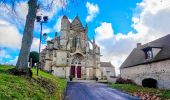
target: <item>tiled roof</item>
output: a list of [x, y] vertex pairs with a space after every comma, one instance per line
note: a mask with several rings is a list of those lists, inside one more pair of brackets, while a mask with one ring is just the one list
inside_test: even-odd
[[[167, 35], [163, 37], [148, 43], [140, 46], [136, 48], [133, 49], [133, 50], [127, 58], [123, 63], [120, 68], [124, 68], [131, 67], [138, 65], [150, 63], [159, 61], [163, 60], [170, 59], [170, 34], [168, 35]], [[145, 54], [143, 50], [144, 48], [148, 48], [146, 47], [153, 48], [161, 48], [161, 50], [154, 58], [150, 60], [146, 59]]]
[[100, 62], [100, 67], [115, 67], [110, 63], [112, 62]]

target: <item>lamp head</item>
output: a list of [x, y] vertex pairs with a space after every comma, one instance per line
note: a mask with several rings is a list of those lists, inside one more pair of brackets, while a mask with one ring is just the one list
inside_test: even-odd
[[47, 22], [48, 20], [48, 16], [44, 16], [43, 18], [44, 22]]
[[41, 16], [36, 16], [36, 21], [39, 22], [41, 21]]
[[47, 37], [47, 33], [44, 33], [43, 36], [45, 40]]

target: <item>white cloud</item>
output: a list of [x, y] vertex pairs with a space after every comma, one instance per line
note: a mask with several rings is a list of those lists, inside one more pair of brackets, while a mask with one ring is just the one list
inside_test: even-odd
[[[143, 44], [161, 37], [166, 35], [170, 33], [169, 27], [170, 25], [170, 17], [169, 19], [170, 13], [170, 1], [168, 0], [162, 0], [162, 2], [159, 1], [161, 0], [143, 0], [141, 3], [137, 4], [137, 9], [140, 9], [140, 13], [135, 13], [132, 19], [133, 23], [132, 26], [136, 31], [135, 33], [131, 32], [130, 32], [126, 34], [119, 33], [115, 34], [113, 29], [111, 23], [103, 22], [100, 26], [96, 28], [95, 33], [96, 31], [96, 37], [97, 43], [101, 46], [101, 50], [103, 56], [104, 55], [101, 60], [107, 61], [111, 61], [112, 63], [116, 68], [116, 69], [119, 67], [130, 53], [132, 50], [132, 49], [136, 47], [136, 43], [140, 43], [139, 42]], [[117, 74], [119, 73], [117, 69], [116, 72], [117, 70]]]
[[[12, 11], [11, 6], [12, 5], [5, 4], [1, 4], [0, 11], [1, 12], [0, 15], [0, 48], [1, 48], [20, 49], [22, 37], [22, 33], [21, 35], [18, 30], [24, 31], [22, 30], [25, 28], [23, 28], [25, 24], [26, 16], [28, 12], [28, 7], [27, 2], [25, 2], [21, 1], [21, 2], [18, 3], [17, 1], [16, 5], [15, 12]], [[65, 8], [65, 7], [67, 4], [67, 0], [54, 0], [53, 2], [52, 9], [48, 11], [46, 10], [48, 9], [43, 9], [41, 12], [45, 15], [49, 16], [49, 19], [52, 19], [61, 8]], [[31, 49], [32, 50], [38, 51], [39, 43], [39, 39], [34, 37], [33, 42]], [[2, 51], [1, 49], [0, 54], [0, 64], [3, 60], [1, 59], [6, 58], [10, 58], [11, 56], [7, 53], [12, 51]], [[44, 29], [43, 27], [43, 32], [48, 33], [52, 31], [49, 28], [45, 27]], [[17, 56], [15, 59], [8, 61], [10, 62], [4, 62], [7, 63], [15, 64], [17, 60]], [[42, 4], [44, 5], [42, 6], [47, 6], [44, 4], [50, 4], [51, 0], [44, 0]], [[39, 25], [35, 24], [35, 30], [39, 30]], [[44, 43], [43, 45], [42, 43], [42, 50], [45, 46]]]
[[[38, 53], [39, 49], [39, 45], [40, 39], [38, 38], [33, 38], [33, 42], [31, 47], [31, 51], [37, 51]], [[45, 48], [46, 44], [41, 43], [41, 50]], [[48, 37], [47, 39], [53, 39], [49, 37]]]
[[0, 64], [2, 64], [6, 63], [5, 60], [7, 59], [11, 59], [12, 58], [5, 49], [0, 49]]
[[61, 22], [62, 16], [58, 17], [58, 19], [55, 25], [54, 26], [54, 30], [56, 30], [56, 32], [60, 32], [61, 26]]
[[46, 41], [52, 40], [54, 38], [50, 37], [47, 37]]
[[150, 33], [152, 36], [153, 34], [157, 37], [161, 37], [159, 36], [165, 35], [170, 33], [169, 27], [170, 25], [169, 20], [170, 22], [170, 18], [167, 16], [170, 16], [170, 1], [168, 0], [162, 0], [162, 2], [159, 0], [144, 0], [144, 1], [138, 4], [138, 7], [142, 9], [140, 14], [136, 15], [139, 17], [133, 16], [139, 19], [141, 21], [139, 22], [134, 25], [133, 25], [136, 30], [140, 33], [142, 32], [144, 33], [142, 30], [140, 30], [141, 27], [145, 27], [145, 30], [147, 30], [145, 33]]
[[19, 33], [17, 29], [14, 25], [9, 23], [6, 21], [0, 19], [0, 47], [7, 47], [17, 49], [15, 48], [19, 49], [20, 48], [22, 35], [20, 34]]
[[[6, 4], [7, 5], [1, 4], [0, 11], [1, 12], [0, 15], [0, 47], [5, 47], [10, 48], [19, 49], [21, 45], [22, 36], [19, 32], [18, 30], [21, 29], [23, 30], [24, 24], [25, 24], [26, 16], [28, 12], [28, 7], [27, 2], [20, 2], [16, 4], [16, 8], [15, 9], [16, 13], [12, 12], [11, 7], [10, 5]], [[61, 8], [65, 8], [65, 7], [67, 4], [67, 0], [54, 0], [53, 2], [52, 9], [48, 11], [45, 11], [45, 9], [42, 10], [43, 13], [48, 15], [48, 16], [52, 18]], [[44, 7], [48, 5], [52, 2], [50, 0], [46, 0], [42, 3]], [[48, 28], [43, 28], [43, 32], [48, 33], [52, 31]], [[33, 49], [35, 49], [35, 45], [37, 45], [37, 41], [39, 40], [34, 39], [35, 42], [33, 42]], [[35, 30], [38, 30], [39, 28], [36, 24], [35, 26]], [[60, 29], [59, 26], [58, 29]], [[47, 5], [45, 5], [46, 3]]]
[[[61, 22], [62, 16], [59, 16], [57, 21], [53, 28], [54, 28], [54, 29], [56, 32], [60, 32], [61, 28]], [[72, 22], [72, 19], [68, 18], [69, 21]]]
[[1, 54], [0, 59], [7, 58], [11, 58], [11, 57], [6, 51], [2, 49], [1, 51], [0, 49], [0, 56]]
[[28, 9], [27, 2], [26, 2], [20, 1], [22, 2], [16, 3], [15, 11], [13, 10], [12, 9], [11, 5], [7, 4], [0, 4], [1, 8], [0, 6], [0, 13], [1, 11], [0, 15], [0, 18], [12, 24], [15, 24], [15, 26], [18, 26], [16, 27], [22, 29], [25, 23], [27, 12], [28, 14]]
[[111, 38], [114, 36], [112, 27], [111, 23], [104, 22], [100, 24], [102, 25], [101, 26], [96, 28], [95, 31], [97, 33], [98, 37], [97, 39], [99, 40]]
[[88, 11], [88, 16], [86, 18], [86, 22], [91, 22], [96, 16], [99, 12], [99, 8], [97, 4], [95, 4], [87, 2], [86, 5], [86, 7]]
[[16, 7], [16, 16], [14, 13], [13, 17], [14, 15], [15, 17], [20, 24], [22, 23], [22, 26], [24, 26], [26, 20], [26, 16], [28, 12], [28, 3], [26, 2], [21, 2], [17, 4]]
[[18, 57], [17, 55], [14, 59], [10, 60], [8, 60], [10, 61], [5, 64], [16, 65], [18, 58]]
[[39, 49], [39, 45], [40, 39], [38, 38], [33, 38], [32, 46], [31, 47], [31, 51], [38, 51]]
[[52, 0], [54, 1], [48, 0], [43, 0], [43, 3], [42, 1], [40, 8], [41, 6], [42, 10], [40, 10], [38, 14], [41, 14], [46, 15], [50, 18], [48, 19], [52, 19], [52, 16], [53, 18], [55, 14], [58, 13], [59, 10], [64, 9], [65, 9], [66, 5], [67, 7], [68, 1], [69, 0]]
[[51, 29], [49, 28], [43, 28], [42, 30], [42, 34], [43, 33], [49, 34], [51, 31]]
[[[124, 35], [120, 33], [116, 35], [114, 33], [114, 29], [113, 31], [112, 25], [111, 23], [103, 22], [100, 26], [95, 29], [96, 37], [95, 36], [98, 45], [101, 47], [101, 52], [103, 56], [101, 57], [101, 61], [111, 61], [114, 66], [115, 66], [117, 70], [117, 74], [118, 72], [119, 74], [118, 69], [121, 63], [125, 60], [127, 53], [132, 50], [133, 46], [129, 45], [126, 44], [132, 44], [133, 42], [132, 40], [126, 39], [126, 35], [125, 37]], [[130, 35], [129, 36], [130, 38]]]

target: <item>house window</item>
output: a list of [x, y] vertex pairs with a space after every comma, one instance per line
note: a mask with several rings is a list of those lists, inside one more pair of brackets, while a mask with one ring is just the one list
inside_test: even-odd
[[147, 51], [146, 54], [146, 59], [152, 59], [153, 58], [153, 54], [151, 49]]
[[110, 71], [106, 71], [108, 76], [109, 74], [110, 76]]

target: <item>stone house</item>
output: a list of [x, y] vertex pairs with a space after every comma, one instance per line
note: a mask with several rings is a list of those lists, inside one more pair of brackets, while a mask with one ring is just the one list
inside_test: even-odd
[[123, 63], [120, 68], [121, 77], [126, 79], [130, 79], [134, 80], [137, 84], [142, 85], [147, 81], [152, 83], [153, 84], [147, 84], [153, 86], [151, 87], [156, 87], [161, 88], [170, 89], [170, 34], [163, 37], [153, 41], [146, 44], [142, 45], [139, 43], [138, 43], [136, 48], [133, 49], [133, 50], [127, 58]]
[[115, 77], [116, 76], [115, 71], [115, 67], [110, 63], [112, 62], [100, 62], [100, 68], [102, 72], [102, 79], [109, 79], [111, 77]]
[[[100, 47], [95, 43], [95, 39], [94, 38], [92, 42], [88, 37], [88, 27], [87, 25], [83, 26], [78, 16], [76, 16], [74, 20], [71, 23], [68, 19], [67, 16], [63, 16], [62, 20], [61, 21], [61, 29], [60, 34], [59, 36], [56, 32], [55, 38], [47, 42], [47, 46], [46, 47], [41, 53], [41, 68], [46, 71], [52, 72], [55, 76], [67, 78], [71, 75], [72, 76], [76, 79], [93, 79], [97, 77], [101, 78], [100, 61], [100, 55], [101, 57], [100, 51]], [[90, 48], [89, 44], [92, 44], [92, 48]]]

